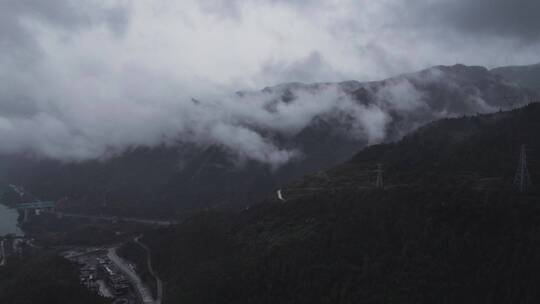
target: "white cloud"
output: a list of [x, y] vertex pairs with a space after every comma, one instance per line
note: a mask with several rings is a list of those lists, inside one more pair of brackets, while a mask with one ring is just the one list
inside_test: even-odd
[[[78, 1], [56, 0], [47, 3], [33, 0], [7, 1], [0, 16], [0, 137], [3, 141], [0, 152], [32, 151], [41, 156], [72, 160], [97, 157], [135, 145], [155, 145], [164, 141], [181, 140], [206, 144], [219, 144], [241, 157], [278, 165], [297, 155], [298, 151], [286, 151], [259, 134], [256, 128], [265, 128], [288, 135], [298, 132], [316, 116], [354, 114], [350, 134], [354, 136], [367, 135], [373, 143], [382, 140], [389, 119], [384, 104], [368, 107], [354, 104], [333, 87], [314, 94], [297, 92], [299, 98], [293, 103], [272, 103], [276, 96], [267, 94], [239, 98], [229, 93], [239, 90], [256, 89], [286, 81], [303, 81], [372, 80], [434, 64], [452, 64], [457, 61], [490, 65], [531, 60], [538, 54], [539, 43], [517, 46], [507, 37], [470, 38], [451, 29], [413, 27], [405, 14], [414, 15], [417, 2], [409, 8], [397, 0], [371, 1], [336, 0], [327, 1], [236, 0], [172, 1], [166, 0], [110, 1], [86, 0], [81, 5]], [[420, 97], [405, 81], [378, 93], [393, 107], [403, 110], [417, 108]], [[409, 96], [395, 103], [399, 96]]]

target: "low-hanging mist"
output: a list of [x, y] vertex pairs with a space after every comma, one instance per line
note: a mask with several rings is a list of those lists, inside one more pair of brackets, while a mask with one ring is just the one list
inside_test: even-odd
[[[471, 108], [464, 112], [446, 106], [433, 108], [425, 103], [432, 98], [424, 89], [420, 80], [399, 79], [376, 86], [363, 85], [369, 96], [356, 96], [353, 91], [363, 86], [350, 81], [353, 88], [337, 83], [309, 87], [294, 85], [277, 86], [270, 90], [257, 91], [266, 85], [296, 81], [341, 81], [350, 79], [371, 80], [428, 66], [433, 62], [443, 63], [454, 62], [456, 56], [470, 62], [483, 62], [488, 59], [475, 43], [467, 44], [452, 58], [444, 56], [448, 42], [397, 13], [403, 5], [389, 0], [383, 4], [347, 1], [341, 3], [261, 0], [253, 1], [112, 1], [108, 2], [59, 0], [49, 1], [47, 5], [35, 0], [10, 1], [3, 1], [0, 11], [0, 154], [23, 154], [71, 162], [117, 155], [132, 147], [182, 143], [204, 146], [216, 145], [228, 151], [234, 158], [252, 160], [276, 167], [303, 156], [302, 148], [282, 144], [281, 138], [293, 137], [318, 119], [331, 121], [334, 128], [345, 136], [374, 143], [384, 140], [397, 110], [404, 114], [402, 134], [431, 119], [460, 114], [498, 110], [487, 102], [482, 94], [472, 89], [465, 94]], [[507, 33], [501, 37], [492, 36], [481, 42], [496, 45], [510, 56], [506, 60], [526, 61], [536, 55], [537, 43], [531, 43], [516, 52]], [[424, 75], [424, 81], [452, 86], [452, 80], [435, 74]], [[471, 39], [458, 35], [461, 31], [450, 26], [443, 32], [454, 32], [452, 44]], [[420, 0], [408, 8], [413, 16], [423, 12]], [[401, 20], [406, 27], [398, 27], [390, 20]], [[415, 48], [410, 43], [412, 37], [423, 47]], [[421, 119], [409, 116], [417, 112], [424, 113]], [[232, 93], [243, 88], [249, 91], [239, 94]], [[535, 37], [535, 32], [520, 38]], [[490, 63], [507, 63], [501, 60]]]
[[[240, 96], [234, 94], [228, 96], [204, 98], [180, 97], [158, 98], [132, 102], [122, 98], [101, 98], [93, 94], [78, 97], [76, 102], [62, 98], [49, 103], [40, 103], [40, 109], [32, 113], [5, 112], [0, 119], [0, 135], [4, 143], [0, 149], [2, 153], [14, 153], [29, 152], [35, 156], [70, 161], [74, 161], [111, 156], [133, 146], [149, 146], [182, 142], [204, 146], [217, 145], [229, 150], [234, 156], [278, 166], [299, 155], [301, 151], [282, 148], [262, 133], [271, 133], [286, 137], [293, 136], [305, 128], [316, 117], [343, 117], [350, 127], [342, 132], [347, 136], [368, 138], [370, 142], [380, 141], [384, 136], [384, 129], [389, 116], [376, 105], [365, 106], [354, 102], [335, 84], [309, 92], [303, 90], [295, 91], [295, 100], [284, 102], [279, 91], [253, 93]], [[98, 87], [95, 92], [103, 89]]]
[[[27, 109], [10, 108], [0, 118], [0, 136], [4, 139], [0, 151], [5, 154], [28, 153], [34, 156], [66, 161], [77, 161], [114, 156], [131, 147], [144, 146], [187, 144], [203, 147], [215, 145], [225, 149], [235, 158], [242, 160], [252, 160], [277, 167], [302, 155], [303, 151], [293, 147], [283, 147], [276, 138], [292, 138], [312, 124], [316, 119], [330, 121], [334, 130], [351, 139], [364, 140], [371, 144], [383, 141], [387, 136], [387, 127], [393, 120], [393, 113], [399, 113], [402, 127], [395, 130], [403, 135], [424, 123], [434, 119], [464, 114], [492, 112], [498, 109], [497, 105], [491, 105], [484, 100], [486, 93], [473, 86], [461, 86], [437, 67], [416, 75], [399, 77], [378, 83], [362, 83], [356, 82], [313, 84], [309, 85], [295, 83], [282, 85], [260, 91], [239, 92], [226, 95], [207, 95], [203, 97], [186, 96], [163, 88], [155, 90], [156, 96], [147, 96], [148, 84], [133, 87], [126, 95], [108, 96], [106, 87], [95, 87], [86, 94], [78, 90], [59, 92], [57, 98], [46, 101], [37, 96], [40, 102]], [[438, 104], [428, 89], [423, 90], [422, 86], [443, 87], [447, 94], [457, 94], [464, 105], [456, 109], [456, 103]], [[365, 92], [365, 96], [354, 96], [359, 92]], [[515, 104], [527, 101], [523, 98]]]

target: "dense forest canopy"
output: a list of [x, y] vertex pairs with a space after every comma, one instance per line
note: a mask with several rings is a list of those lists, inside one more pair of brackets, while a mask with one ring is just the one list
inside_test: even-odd
[[[524, 194], [517, 192], [513, 184], [521, 144], [526, 143], [530, 147], [528, 168], [533, 181], [539, 178], [540, 167], [538, 161], [540, 104], [532, 104], [522, 109], [494, 114], [443, 120], [426, 126], [397, 143], [375, 146], [363, 150], [348, 162], [329, 171], [308, 176], [288, 187], [291, 199], [285, 202], [270, 198], [267, 202], [238, 214], [209, 211], [194, 217], [173, 229], [160, 231], [145, 238], [155, 252], [160, 274], [166, 279], [166, 303], [431, 303], [502, 303], [533, 302], [540, 299], [535, 283], [540, 279], [540, 243], [537, 236], [540, 229], [540, 200], [538, 182]], [[372, 173], [373, 163], [383, 163], [385, 170], [385, 189], [374, 188], [375, 174], [366, 179], [366, 170]], [[298, 192], [303, 188], [325, 188], [312, 193]], [[347, 181], [346, 187], [338, 186]]]

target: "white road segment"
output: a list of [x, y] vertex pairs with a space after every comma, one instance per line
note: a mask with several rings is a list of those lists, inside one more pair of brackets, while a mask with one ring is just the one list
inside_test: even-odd
[[285, 202], [285, 199], [283, 198], [281, 189], [279, 189], [278, 191], [277, 189], [277, 193], [278, 199], [284, 202]]

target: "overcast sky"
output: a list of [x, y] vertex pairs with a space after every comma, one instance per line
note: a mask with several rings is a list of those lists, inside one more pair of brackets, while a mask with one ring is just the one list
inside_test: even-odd
[[0, 0], [0, 136], [4, 143], [0, 153], [36, 149], [46, 156], [82, 159], [102, 154], [110, 145], [156, 144], [164, 136], [185, 128], [195, 118], [188, 102], [191, 97], [217, 99], [224, 93], [245, 89], [255, 89], [290, 81], [311, 82], [349, 80], [375, 80], [436, 65], [461, 63], [491, 67], [506, 65], [535, 63], [540, 61], [540, 1], [536, 0], [295, 0], [106, 0]]

